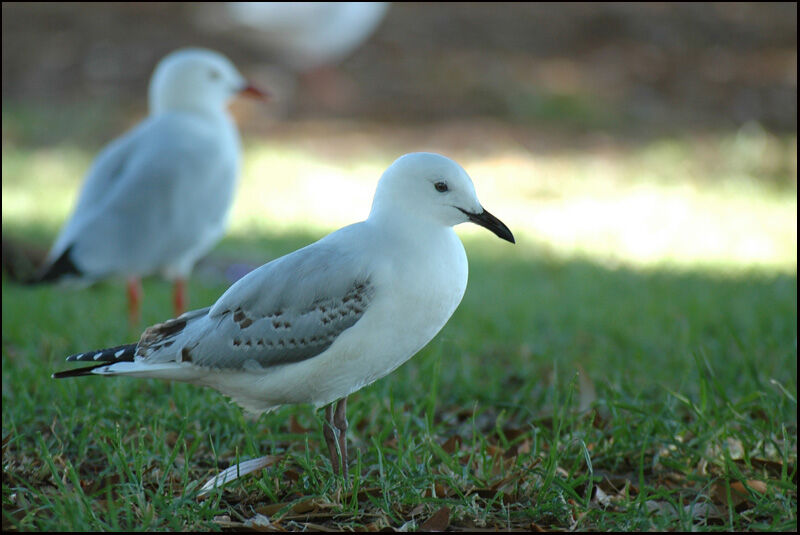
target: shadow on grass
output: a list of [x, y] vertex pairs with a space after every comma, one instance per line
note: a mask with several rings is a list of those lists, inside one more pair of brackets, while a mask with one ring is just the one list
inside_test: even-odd
[[[442, 477], [429, 451], [443, 455], [437, 444], [463, 444], [448, 461], [456, 468], [465, 457], [488, 458], [487, 443], [505, 444], [505, 433], [515, 433], [521, 464], [525, 477], [550, 498], [534, 499], [521, 490], [515, 508], [554, 499], [567, 488], [583, 489], [586, 476], [578, 436], [598, 444], [591, 454], [595, 469], [618, 472], [638, 485], [644, 481], [628, 474], [639, 469], [656, 486], [658, 444], [688, 444], [682, 473], [689, 473], [709, 441], [719, 440], [716, 423], [757, 451], [777, 428], [796, 432], [796, 384], [796, 276], [749, 273], [730, 275], [699, 271], [613, 269], [586, 259], [558, 259], [523, 243], [514, 247], [482, 236], [465, 242], [470, 264], [470, 282], [460, 307], [439, 335], [405, 366], [351, 396], [350, 411], [352, 450], [361, 463], [353, 470], [373, 484], [386, 484], [410, 510], [420, 501], [420, 490]], [[243, 483], [259, 504], [329, 493], [318, 418], [309, 407], [286, 408], [254, 421], [213, 391], [191, 385], [124, 378], [52, 381], [51, 372], [68, 367], [62, 360], [66, 354], [135, 340], [139, 332], [127, 327], [123, 285], [110, 281], [85, 290], [20, 286], [3, 277], [2, 375], [4, 463], [8, 457], [8, 486], [31, 505], [10, 507], [20, 525], [42, 525], [43, 518], [24, 516], [29, 509], [57, 507], [70, 512], [74, 501], [104, 509], [101, 523], [94, 515], [74, 512], [61, 526], [136, 526], [148, 522], [126, 515], [129, 489], [144, 488], [160, 512], [176, 508], [184, 517], [162, 517], [175, 529], [211, 521], [219, 512], [194, 513], [195, 501], [183, 499], [189, 480], [203, 479], [236, 460], [275, 452], [289, 459], [271, 471], [281, 484], [272, 489], [272, 479], [247, 478]], [[190, 289], [193, 308], [209, 305], [229, 286], [225, 265], [265, 262], [309, 243], [320, 236], [299, 232], [281, 235], [226, 239], [200, 267]], [[164, 320], [170, 309], [170, 285], [157, 279], [145, 281], [144, 325]], [[72, 472], [89, 486], [61, 484], [55, 502], [48, 490]], [[300, 490], [286, 474], [302, 473], [314, 484]], [[237, 501], [212, 506], [246, 515]], [[543, 505], [522, 518], [549, 518]], [[467, 489], [479, 483], [447, 480], [450, 487]], [[574, 479], [553, 479], [558, 464]], [[41, 228], [11, 234], [46, 237]], [[766, 431], [748, 431], [755, 418]], [[707, 410], [709, 388], [717, 409]], [[386, 474], [375, 468], [386, 457]], [[590, 405], [598, 416], [582, 417]], [[552, 483], [537, 483], [540, 471]], [[776, 380], [789, 396], [777, 392]]]
[[[509, 387], [530, 386], [559, 368], [568, 374], [581, 368], [593, 380], [618, 387], [651, 390], [660, 384], [673, 389], [692, 388], [686, 381], [694, 355], [702, 355], [730, 389], [762, 388], [773, 378], [796, 389], [796, 275], [751, 272], [723, 273], [699, 270], [611, 268], [587, 259], [560, 259], [526, 243], [512, 247], [488, 237], [465, 240], [470, 266], [470, 279], [464, 300], [441, 334], [422, 353], [441, 352], [443, 380], [475, 388], [453, 389], [453, 394], [466, 400], [479, 398], [488, 402], [506, 397]], [[62, 333], [51, 356], [129, 341], [138, 333], [125, 332], [123, 286], [110, 281], [86, 290], [71, 291], [55, 287], [28, 289], [9, 284], [4, 277], [3, 340], [12, 344], [25, 332], [26, 343]], [[227, 238], [197, 266], [191, 288], [192, 309], [211, 305], [234, 280], [253, 268], [310, 243], [322, 236], [298, 232], [280, 235]], [[149, 324], [166, 319], [169, 312], [169, 284], [154, 280], [147, 282], [143, 322]], [[25, 234], [36, 244], [47, 234], [43, 229], [26, 229]]]

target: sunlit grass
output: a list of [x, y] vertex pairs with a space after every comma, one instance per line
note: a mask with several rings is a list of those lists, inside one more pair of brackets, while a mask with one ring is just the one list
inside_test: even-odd
[[[796, 273], [797, 242], [796, 137], [777, 137], [751, 126], [738, 132], [649, 141], [641, 144], [605, 143], [594, 147], [537, 153], [513, 145], [478, 156], [458, 148], [434, 147], [457, 159], [472, 176], [483, 205], [513, 228], [522, 248], [533, 244], [561, 257], [581, 256], [612, 265], [705, 267], [719, 269], [757, 268]], [[367, 216], [377, 179], [399, 153], [363, 139], [346, 156], [332, 156], [309, 147], [293, 147], [295, 139], [250, 141], [244, 147], [244, 166], [230, 229], [233, 238], [283, 230], [306, 231], [320, 235]], [[69, 213], [93, 154], [70, 146], [29, 149], [6, 145], [3, 152], [3, 226], [21, 229], [33, 225], [56, 232]], [[481, 229], [464, 226], [458, 231], [464, 235], [482, 235]], [[427, 150], [405, 143], [409, 150]]]
[[[758, 129], [631, 143], [609, 141], [587, 147], [529, 151], [506, 136], [478, 152], [409, 126], [399, 142], [386, 127], [366, 134], [351, 127], [341, 135], [310, 142], [299, 133], [246, 144], [244, 171], [230, 231], [214, 253], [260, 262], [290, 252], [337, 227], [366, 217], [379, 173], [399, 154], [413, 150], [436, 150], [454, 157], [471, 173], [484, 206], [507, 222], [519, 239], [516, 247], [496, 239], [482, 228], [460, 226], [470, 262], [470, 280], [463, 301], [441, 333], [405, 366], [351, 396], [349, 405], [352, 488], [340, 488], [324, 453], [319, 411], [295, 405], [254, 420], [210, 388], [152, 380], [81, 378], [56, 382], [49, 377], [70, 353], [136, 340], [140, 331], [127, 326], [123, 285], [112, 281], [80, 292], [53, 286], [26, 287], [3, 277], [3, 520], [5, 530], [212, 530], [241, 527], [258, 512], [284, 529], [416, 530], [447, 506], [451, 529], [666, 530], [796, 530], [797, 420], [796, 137], [775, 137]], [[93, 150], [66, 146], [35, 147], [3, 140], [3, 231], [47, 247], [70, 211]], [[280, 456], [278, 464], [233, 483], [203, 502], [195, 498], [196, 485], [237, 460], [266, 454]], [[170, 310], [169, 283], [146, 280], [142, 325], [163, 321]], [[191, 308], [213, 304], [230, 282], [203, 277], [202, 265], [191, 281]], [[291, 506], [313, 500], [310, 512], [293, 514]]]

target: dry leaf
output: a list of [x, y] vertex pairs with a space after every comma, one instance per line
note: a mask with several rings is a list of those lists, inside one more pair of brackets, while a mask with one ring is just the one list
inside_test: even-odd
[[[752, 503], [751, 496], [744, 484], [739, 481], [735, 481], [730, 484], [730, 496], [732, 504], [734, 508], [746, 502]], [[728, 498], [726, 488], [724, 483], [716, 483], [712, 488], [711, 494], [714, 501], [719, 504], [724, 505], [728, 505]], [[764, 482], [756, 480], [747, 480], [746, 485], [752, 490], [761, 494], [765, 494], [767, 490], [767, 486]]]
[[461, 447], [462, 441], [461, 437], [457, 435], [454, 435], [450, 437], [449, 436], [448, 440], [441, 445], [442, 448], [446, 453], [451, 455]]
[[487, 452], [489, 456], [494, 457], [502, 456], [503, 452], [501, 448], [498, 446], [492, 444], [488, 444], [486, 447], [486, 452]]
[[[288, 512], [296, 514], [303, 514], [315, 510], [317, 507], [316, 501], [312, 498], [308, 498], [292, 505]], [[280, 502], [282, 503], [271, 504], [262, 506], [255, 509], [257, 513], [270, 517], [276, 514], [288, 506], [291, 502]]]
[[595, 489], [595, 495], [594, 499], [596, 500], [598, 504], [605, 508], [609, 507], [613, 505], [612, 496], [603, 491], [601, 487], [597, 486]]
[[256, 529], [262, 528], [273, 527], [268, 517], [261, 514], [256, 514], [256, 516], [246, 520], [244, 523], [244, 526], [249, 528]]
[[425, 522], [420, 527], [420, 531], [445, 531], [449, 524], [450, 518], [450, 507], [444, 506], [435, 513]]
[[449, 489], [441, 484], [439, 483], [435, 483], [433, 489], [427, 488], [423, 494], [424, 497], [428, 497], [441, 498], [446, 497], [449, 493]]
[[526, 434], [530, 432], [530, 430], [526, 428], [518, 428], [514, 427], [512, 428], [503, 428], [503, 434], [508, 442], [512, 442], [519, 437]]
[[295, 416], [296, 415], [291, 415], [289, 421], [289, 428], [291, 433], [298, 434], [303, 434], [307, 433], [310, 429], [300, 425]]
[[[526, 438], [526, 439], [516, 445], [511, 447], [506, 453], [506, 457], [519, 456], [517, 455], [529, 454], [531, 451], [531, 440]], [[508, 454], [513, 452], [513, 456]]]
[[422, 513], [425, 509], [425, 504], [418, 504], [417, 506], [412, 509], [409, 513], [409, 516], [413, 517]]
[[708, 502], [703, 502], [701, 503], [697, 503], [684, 506], [684, 511], [692, 516], [693, 519], [717, 520], [724, 519], [727, 517], [725, 509]]

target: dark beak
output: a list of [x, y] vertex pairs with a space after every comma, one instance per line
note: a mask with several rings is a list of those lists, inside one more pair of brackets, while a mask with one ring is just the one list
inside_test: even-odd
[[512, 233], [505, 224], [489, 212], [485, 210], [481, 213], [475, 214], [466, 211], [460, 208], [457, 208], [467, 216], [470, 221], [491, 231], [500, 238], [515, 244], [515, 240]]
[[252, 84], [248, 84], [242, 88], [239, 92], [240, 94], [265, 101], [269, 100], [270, 96], [269, 94], [259, 89]]

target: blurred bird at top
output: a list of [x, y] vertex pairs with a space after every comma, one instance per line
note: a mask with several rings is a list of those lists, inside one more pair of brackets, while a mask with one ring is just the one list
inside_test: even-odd
[[301, 77], [313, 93], [316, 101], [329, 102], [338, 98], [337, 92], [346, 91], [346, 82], [335, 72], [334, 65], [344, 59], [366, 40], [376, 29], [385, 16], [390, 4], [386, 2], [229, 2], [225, 3], [205, 3], [199, 6], [197, 20], [199, 25], [213, 32], [234, 32], [238, 36], [266, 49], [269, 69], [274, 73], [274, 66], [280, 65]]
[[95, 159], [87, 175], [73, 212], [49, 252], [46, 263], [32, 282], [78, 281], [85, 284], [112, 277], [126, 277], [130, 322], [137, 324], [142, 294], [140, 277], [158, 273], [174, 282], [174, 307], [176, 315], [182, 313], [187, 305], [185, 282], [197, 260], [211, 249], [224, 233], [240, 169], [240, 142], [237, 128], [226, 109], [229, 101], [238, 93], [266, 99], [266, 94], [248, 83], [227, 57], [211, 50], [189, 48], [175, 51], [163, 58], [156, 67], [149, 84], [149, 116], [124, 135], [110, 142]]

